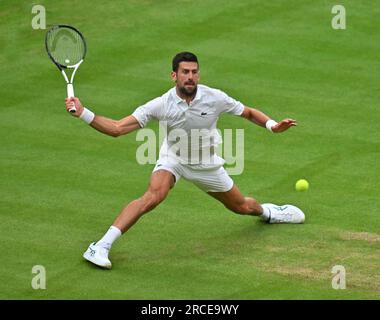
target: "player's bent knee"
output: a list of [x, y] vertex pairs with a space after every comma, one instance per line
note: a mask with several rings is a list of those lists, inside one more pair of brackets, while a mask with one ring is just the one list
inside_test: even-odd
[[165, 193], [159, 192], [155, 192], [147, 191], [142, 198], [144, 209], [144, 210], [142, 211], [147, 212], [153, 209], [157, 206], [165, 199], [166, 195]]

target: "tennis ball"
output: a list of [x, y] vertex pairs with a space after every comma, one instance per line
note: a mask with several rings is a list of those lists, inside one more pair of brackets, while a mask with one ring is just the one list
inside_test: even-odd
[[305, 191], [309, 188], [309, 184], [307, 180], [303, 179], [301, 179], [297, 181], [295, 187], [296, 191]]

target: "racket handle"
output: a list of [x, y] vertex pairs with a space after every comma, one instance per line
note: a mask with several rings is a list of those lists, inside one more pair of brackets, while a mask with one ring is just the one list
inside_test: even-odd
[[[67, 96], [68, 98], [73, 97], [74, 97], [74, 91], [73, 84], [69, 83], [67, 85]], [[74, 113], [76, 112], [76, 109], [74, 103], [73, 105], [69, 110], [69, 112]]]

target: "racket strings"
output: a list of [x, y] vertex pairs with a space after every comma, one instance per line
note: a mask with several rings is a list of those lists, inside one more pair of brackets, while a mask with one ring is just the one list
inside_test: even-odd
[[85, 53], [86, 49], [84, 41], [80, 34], [74, 30], [66, 27], [60, 27], [50, 30], [46, 38], [47, 49], [53, 59], [58, 63], [63, 66], [71, 66], [76, 64], [84, 58]]

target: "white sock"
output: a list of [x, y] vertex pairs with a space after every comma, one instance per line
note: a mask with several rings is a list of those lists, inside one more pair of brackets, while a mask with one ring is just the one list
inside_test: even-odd
[[262, 204], [263, 212], [260, 216], [264, 221], [268, 221], [270, 218], [271, 214], [269, 208], [268, 209], [268, 204]]
[[105, 234], [97, 243], [99, 245], [108, 250], [110, 250], [111, 247], [114, 241], [116, 241], [122, 234], [121, 230], [114, 226], [111, 226]]

